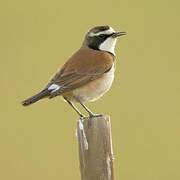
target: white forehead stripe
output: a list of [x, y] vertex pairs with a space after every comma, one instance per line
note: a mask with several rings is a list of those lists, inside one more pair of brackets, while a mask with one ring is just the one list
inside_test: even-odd
[[95, 33], [93, 32], [89, 33], [89, 36], [94, 37], [92, 36], [97, 36], [103, 34], [110, 34], [116, 31], [111, 27], [107, 30], [103, 31], [102, 31]]

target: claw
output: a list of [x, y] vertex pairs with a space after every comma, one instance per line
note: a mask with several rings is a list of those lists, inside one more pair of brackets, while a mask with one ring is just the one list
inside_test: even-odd
[[101, 117], [102, 115], [103, 114], [99, 114], [89, 113], [89, 117]]

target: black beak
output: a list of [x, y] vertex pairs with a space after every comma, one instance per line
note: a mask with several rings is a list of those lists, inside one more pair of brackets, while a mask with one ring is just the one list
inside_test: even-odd
[[114, 38], [128, 34], [125, 32], [114, 32], [112, 35], [113, 39]]

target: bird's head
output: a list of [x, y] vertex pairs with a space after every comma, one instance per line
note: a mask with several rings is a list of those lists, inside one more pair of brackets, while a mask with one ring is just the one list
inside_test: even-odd
[[108, 26], [97, 26], [93, 28], [89, 30], [89, 31], [86, 35], [84, 40], [83, 45], [96, 50], [104, 51], [112, 53], [114, 56], [115, 54], [115, 52], [114, 51], [117, 39], [119, 37], [126, 34], [125, 32], [115, 31], [112, 27]]

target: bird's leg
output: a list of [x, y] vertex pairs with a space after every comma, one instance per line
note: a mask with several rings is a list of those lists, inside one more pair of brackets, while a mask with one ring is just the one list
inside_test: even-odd
[[85, 110], [86, 110], [90, 117], [96, 117], [103, 116], [100, 114], [94, 114], [88, 107], [87, 109], [87, 105], [86, 107], [82, 102], [79, 102]]
[[64, 98], [68, 103], [76, 112], [82, 119], [84, 116], [76, 107], [72, 102]]

